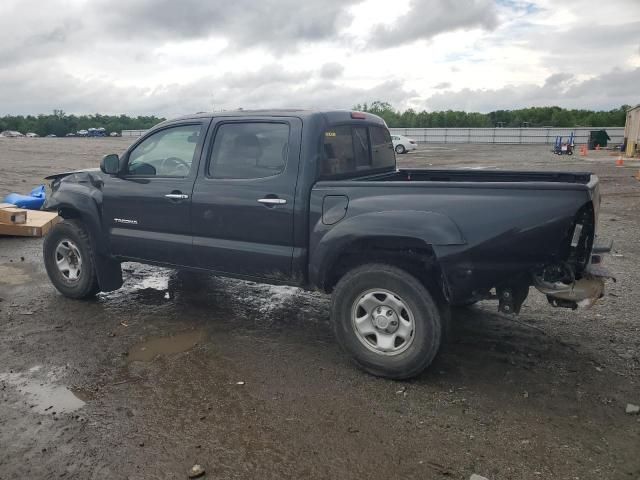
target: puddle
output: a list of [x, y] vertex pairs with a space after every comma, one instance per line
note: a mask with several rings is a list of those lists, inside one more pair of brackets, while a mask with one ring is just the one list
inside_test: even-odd
[[30, 281], [31, 277], [26, 273], [22, 269], [7, 265], [0, 265], [0, 284], [13, 285], [21, 285], [26, 283]]
[[33, 405], [32, 411], [40, 414], [65, 413], [72, 412], [84, 406], [85, 402], [79, 395], [62, 385], [56, 384], [52, 373], [47, 374], [44, 378], [36, 376], [41, 369], [41, 366], [31, 367], [27, 373], [0, 373], [0, 381], [12, 386], [20, 393], [24, 396], [26, 401], [30, 406]]
[[162, 272], [155, 272], [149, 276], [145, 276], [137, 281], [130, 287], [131, 291], [151, 289], [156, 290], [165, 291], [169, 289], [168, 285], [170, 277], [170, 271]]
[[262, 314], [269, 313], [273, 310], [278, 308], [301, 292], [299, 288], [291, 286], [284, 286], [260, 284], [231, 279], [221, 279], [220, 282], [230, 294], [234, 301], [238, 301], [251, 306]]
[[123, 263], [123, 272], [125, 281], [121, 288], [114, 292], [110, 292], [99, 294], [103, 297], [108, 298], [115, 294], [120, 295], [134, 293], [147, 290], [156, 290], [162, 292], [169, 290], [169, 282], [173, 272], [172, 270], [141, 264]]
[[167, 337], [159, 337], [148, 339], [140, 343], [135, 345], [129, 350], [128, 357], [129, 362], [139, 361], [148, 362], [152, 360], [159, 355], [167, 355], [179, 353], [189, 350], [205, 339], [205, 334], [203, 330], [198, 330]]

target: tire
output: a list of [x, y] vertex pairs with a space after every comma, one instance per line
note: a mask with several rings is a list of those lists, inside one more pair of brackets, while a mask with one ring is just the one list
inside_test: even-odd
[[99, 292], [99, 288], [91, 243], [88, 235], [81, 222], [74, 220], [66, 219], [53, 227], [44, 239], [43, 248], [43, 253], [46, 270], [52, 283], [60, 293], [69, 298], [80, 299], [92, 297]]
[[401, 144], [400, 144], [395, 147], [395, 152], [398, 154], [402, 154], [406, 153], [406, 148]]
[[442, 334], [442, 322], [438, 307], [426, 288], [414, 277], [402, 269], [387, 264], [369, 264], [355, 268], [343, 276], [336, 286], [332, 297], [331, 314], [336, 340], [360, 368], [373, 375], [398, 380], [416, 376], [431, 364], [440, 347]]

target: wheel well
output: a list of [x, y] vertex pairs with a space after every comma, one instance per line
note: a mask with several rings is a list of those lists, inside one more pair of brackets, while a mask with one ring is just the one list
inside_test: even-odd
[[59, 214], [62, 218], [67, 219], [71, 219], [80, 218], [80, 215], [78, 211], [72, 208], [64, 207], [59, 209]]
[[324, 290], [330, 293], [343, 275], [357, 266], [369, 263], [382, 263], [395, 266], [406, 271], [415, 277], [439, 300], [444, 298], [440, 269], [434, 252], [431, 246], [418, 239], [406, 238], [390, 238], [381, 237], [377, 238], [359, 240], [350, 244], [332, 263], [325, 276]]

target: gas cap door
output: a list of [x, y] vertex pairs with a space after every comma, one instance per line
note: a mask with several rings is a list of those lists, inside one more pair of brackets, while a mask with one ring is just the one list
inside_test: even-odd
[[349, 199], [344, 195], [328, 195], [323, 198], [322, 221], [324, 225], [332, 225], [338, 222], [344, 218], [347, 212]]

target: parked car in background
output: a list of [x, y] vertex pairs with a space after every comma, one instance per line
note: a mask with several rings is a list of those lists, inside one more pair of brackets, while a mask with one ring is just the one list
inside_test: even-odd
[[70, 132], [65, 135], [67, 137], [75, 137], [77, 136], [76, 133]]
[[58, 136], [54, 134], [53, 134], [49, 134], [45, 137], [48, 138], [54, 138]]
[[414, 151], [417, 147], [417, 142], [414, 140], [404, 136], [400, 135], [392, 135], [392, 139], [394, 148], [396, 153], [401, 154], [407, 153], [409, 151]]
[[39, 135], [35, 133], [31, 132], [28, 132], [26, 135], [27, 138], [35, 138], [39, 137]]
[[87, 137], [89, 134], [88, 130], [83, 129], [76, 132], [76, 135], [82, 137]]
[[92, 137], [104, 137], [106, 136], [106, 132], [105, 128], [101, 127], [99, 128], [89, 128], [87, 132], [87, 136]]
[[68, 298], [84, 298], [123, 286], [121, 262], [133, 261], [276, 284], [288, 284], [332, 294], [331, 319], [337, 340], [359, 365], [372, 374], [398, 379], [415, 376], [430, 364], [439, 349], [450, 306], [465, 306], [480, 300], [494, 300], [502, 313], [518, 313], [532, 285], [545, 294], [551, 306], [573, 308], [590, 305], [602, 295], [607, 274], [600, 255], [610, 249], [609, 243], [595, 242], [600, 199], [598, 178], [591, 173], [406, 169], [398, 169], [389, 131], [381, 118], [364, 112], [267, 110], [192, 115], [160, 123], [133, 143], [123, 155], [106, 155], [98, 169], [50, 175], [51, 192], [43, 209], [57, 211], [63, 219], [46, 235], [43, 246], [43, 260], [53, 285]]
[[24, 136], [21, 132], [8, 130], [6, 130], [0, 133], [0, 137], [15, 138], [20, 137], [24, 137]]
[[109, 134], [110, 137], [119, 137], [120, 135], [119, 133], [114, 131]]

